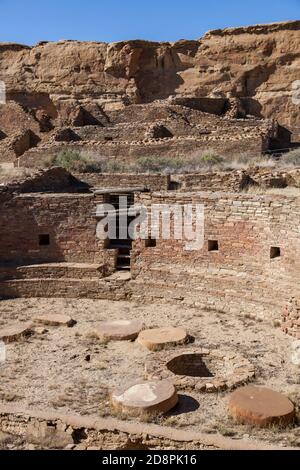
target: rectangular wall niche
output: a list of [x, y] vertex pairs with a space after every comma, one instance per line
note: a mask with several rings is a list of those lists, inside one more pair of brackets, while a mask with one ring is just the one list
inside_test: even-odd
[[156, 239], [152, 238], [150, 238], [146, 240], [145, 243], [146, 248], [154, 248], [157, 246], [157, 242]]
[[270, 252], [270, 258], [272, 259], [279, 258], [281, 255], [281, 251], [280, 247], [271, 247]]
[[42, 246], [49, 246], [50, 244], [50, 235], [48, 234], [40, 234], [39, 237], [39, 245]]
[[208, 240], [208, 251], [211, 252], [215, 252], [219, 251], [219, 245], [218, 240]]

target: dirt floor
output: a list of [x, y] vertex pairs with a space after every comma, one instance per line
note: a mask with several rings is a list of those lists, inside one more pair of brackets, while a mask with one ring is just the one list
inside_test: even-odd
[[[287, 336], [273, 325], [273, 320], [255, 320], [241, 315], [240, 317], [211, 311], [205, 311], [173, 305], [157, 304], [139, 305], [129, 302], [119, 302], [94, 300], [45, 299], [0, 300], [0, 329], [18, 322], [30, 321], [35, 315], [43, 313], [63, 313], [69, 315], [78, 322], [73, 328], [61, 327], [46, 327], [46, 333], [36, 333], [28, 339], [7, 345], [7, 360], [0, 365], [0, 399], [2, 403], [13, 402], [22, 403], [25, 407], [39, 409], [52, 408], [65, 412], [75, 412], [82, 415], [115, 416], [110, 410], [108, 399], [109, 390], [117, 386], [143, 377], [146, 359], [153, 354], [135, 342], [102, 342], [90, 333], [98, 322], [110, 319], [142, 319], [147, 327], [184, 326], [195, 339], [191, 347], [202, 347], [237, 352], [250, 360], [256, 368], [256, 377], [254, 384], [267, 386], [285, 394], [298, 406], [300, 405], [300, 367], [293, 364], [291, 359], [293, 338]], [[156, 422], [162, 425], [210, 433], [219, 433], [239, 439], [260, 439], [266, 442], [286, 446], [300, 446], [300, 428], [299, 411], [297, 421], [290, 428], [282, 430], [276, 427], [264, 430], [236, 424], [227, 414], [228, 392], [210, 394], [178, 390], [180, 397], [179, 405], [166, 416], [157, 418]]]

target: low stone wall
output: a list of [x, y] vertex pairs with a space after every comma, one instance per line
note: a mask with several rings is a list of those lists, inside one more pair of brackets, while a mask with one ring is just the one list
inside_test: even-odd
[[95, 416], [84, 417], [72, 414], [65, 414], [52, 410], [26, 410], [20, 405], [0, 405], [0, 428], [2, 432], [21, 437], [29, 443], [36, 444], [41, 448], [56, 449], [64, 449], [113, 450], [197, 450], [211, 449], [220, 450], [277, 450], [276, 446], [268, 445], [257, 441], [235, 440], [224, 437], [219, 434], [214, 435], [177, 429], [150, 424], [133, 422], [120, 421], [116, 419], [102, 418]]
[[177, 190], [186, 192], [193, 190], [206, 191], [239, 192], [255, 183], [253, 181], [246, 171], [208, 171], [206, 172], [202, 172], [179, 175], [172, 175], [172, 181], [177, 182], [179, 186]]
[[100, 279], [90, 279], [87, 277], [78, 279], [66, 278], [35, 278], [11, 280], [7, 280], [0, 282], [0, 298], [19, 298], [17, 297], [29, 298], [33, 297], [38, 298], [49, 298], [53, 297], [68, 298], [81, 298], [100, 299], [117, 301], [130, 299], [131, 293], [127, 280], [112, 280], [108, 278]]
[[284, 188], [289, 186], [300, 188], [300, 168], [290, 169], [282, 169], [282, 170], [274, 168], [254, 168], [247, 171], [248, 174], [258, 186], [265, 188]]
[[148, 190], [153, 191], [161, 191], [168, 190], [170, 186], [170, 175], [150, 174], [143, 174], [97, 173], [83, 173], [81, 174], [76, 174], [77, 178], [87, 183], [91, 186], [98, 189], [125, 188], [143, 187]]
[[287, 169], [265, 168], [254, 167], [246, 170], [236, 170], [218, 171], [214, 170], [178, 175], [172, 175], [171, 181], [178, 182], [178, 191], [192, 191], [196, 190], [203, 191], [241, 192], [251, 186], [256, 186], [264, 189], [293, 187], [300, 188], [300, 169]]
[[86, 264], [74, 263], [50, 263], [48, 264], [40, 264], [10, 267], [0, 266], [0, 280], [27, 279], [99, 279], [105, 277], [107, 269], [107, 264], [92, 264], [84, 263]]
[[164, 191], [170, 189], [176, 190], [181, 192], [194, 191], [218, 191], [236, 193], [243, 191], [252, 186], [268, 189], [273, 188], [300, 187], [300, 168], [281, 170], [270, 168], [251, 168], [247, 170], [207, 171], [183, 174], [164, 175], [158, 174], [135, 174], [113, 173], [99, 174], [95, 173], [85, 174], [76, 174], [76, 177], [94, 187], [101, 188], [113, 188], [144, 187], [152, 191]]
[[[140, 194], [136, 200], [147, 207], [154, 204], [201, 204], [204, 208], [204, 246], [194, 251], [188, 251], [184, 240], [174, 240], [171, 233], [171, 240], [157, 239], [155, 247], [148, 247], [142, 240], [135, 243], [132, 258], [132, 272], [135, 284], [132, 295], [151, 297], [186, 302], [201, 308], [210, 308], [226, 312], [259, 314], [266, 319], [277, 318], [289, 298], [300, 295], [299, 282], [299, 259], [300, 251], [298, 223], [300, 210], [300, 199], [277, 196], [251, 196], [246, 194], [206, 193], [168, 193]], [[217, 248], [210, 249], [211, 240]]]
[[261, 136], [233, 136], [230, 138], [225, 135], [220, 137], [216, 136], [188, 137], [179, 137], [160, 139], [148, 139], [148, 141], [127, 142], [123, 141], [102, 143], [102, 142], [83, 141], [72, 143], [57, 143], [54, 145], [47, 145], [29, 150], [22, 155], [19, 159], [19, 164], [25, 167], [32, 168], [41, 167], [53, 157], [62, 151], [69, 150], [75, 150], [84, 153], [92, 154], [94, 159], [100, 161], [104, 158], [111, 157], [117, 162], [134, 163], [137, 159], [145, 157], [155, 157], [159, 158], [170, 157], [184, 157], [187, 161], [195, 155], [195, 152], [204, 151], [208, 151], [217, 153], [221, 155], [243, 154], [252, 157], [256, 157], [268, 148], [268, 141]]

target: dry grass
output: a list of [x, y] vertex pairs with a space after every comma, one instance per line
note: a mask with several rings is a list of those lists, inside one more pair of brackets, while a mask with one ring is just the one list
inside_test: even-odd
[[[259, 155], [256, 157], [251, 157], [246, 153], [238, 153], [226, 156], [217, 154], [214, 150], [209, 148], [198, 150], [190, 155], [172, 156], [147, 156], [141, 157], [132, 162], [122, 161], [114, 157], [104, 157], [94, 152], [83, 152], [71, 150], [65, 150], [49, 158], [44, 165], [47, 169], [56, 166], [60, 166], [71, 172], [88, 173], [162, 173], [167, 174], [190, 173], [208, 171], [222, 171], [245, 170], [255, 167], [264, 168], [300, 168], [300, 149], [296, 149], [285, 154], [280, 158], [275, 159], [272, 155]], [[4, 183], [30, 175], [33, 171], [23, 168], [14, 168], [9, 165], [0, 165], [0, 183]]]
[[22, 180], [24, 177], [29, 176], [33, 173], [33, 171], [29, 169], [24, 168], [10, 167], [0, 166], [0, 184], [7, 184], [13, 181], [15, 181]]
[[290, 197], [299, 197], [300, 195], [300, 188], [293, 187], [279, 188], [267, 188], [263, 186], [249, 186], [244, 192], [250, 195], [278, 195]]
[[244, 170], [255, 167], [266, 168], [289, 168], [300, 167], [300, 150], [298, 149], [283, 155], [279, 160], [272, 157], [273, 156], [259, 155], [256, 157], [251, 157], [246, 153], [233, 154], [229, 156], [220, 155], [211, 149], [207, 148], [195, 152], [189, 155], [175, 156], [147, 156], [141, 157], [132, 162], [122, 161], [112, 157], [105, 157], [101, 156], [96, 153], [85, 153], [77, 151], [63, 151], [52, 157], [46, 163], [46, 167], [57, 166], [61, 166], [70, 171], [74, 171], [84, 173], [88, 172], [103, 173], [155, 173], [174, 174], [179, 173], [211, 171], [212, 170], [221, 171]]

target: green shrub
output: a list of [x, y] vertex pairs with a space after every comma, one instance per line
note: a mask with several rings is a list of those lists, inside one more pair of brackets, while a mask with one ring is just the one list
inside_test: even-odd
[[69, 150], [65, 150], [60, 152], [56, 155], [50, 158], [51, 159], [47, 162], [47, 166], [59, 166], [64, 168], [69, 171], [75, 170], [79, 172], [84, 162], [84, 160], [81, 155], [78, 151]]
[[201, 162], [206, 166], [208, 166], [210, 167], [219, 165], [223, 163], [223, 159], [221, 156], [214, 154], [205, 154], [201, 156], [200, 161]]
[[82, 155], [79, 151], [73, 150], [65, 150], [60, 152], [56, 155], [50, 158], [46, 163], [47, 167], [59, 166], [64, 168], [69, 171], [86, 173], [89, 172], [102, 172], [102, 166], [101, 162], [93, 159], [91, 157]]
[[180, 157], [143, 157], [138, 160], [136, 167], [136, 171], [143, 172], [159, 172], [166, 171], [170, 172], [181, 169], [185, 165], [185, 160]]

